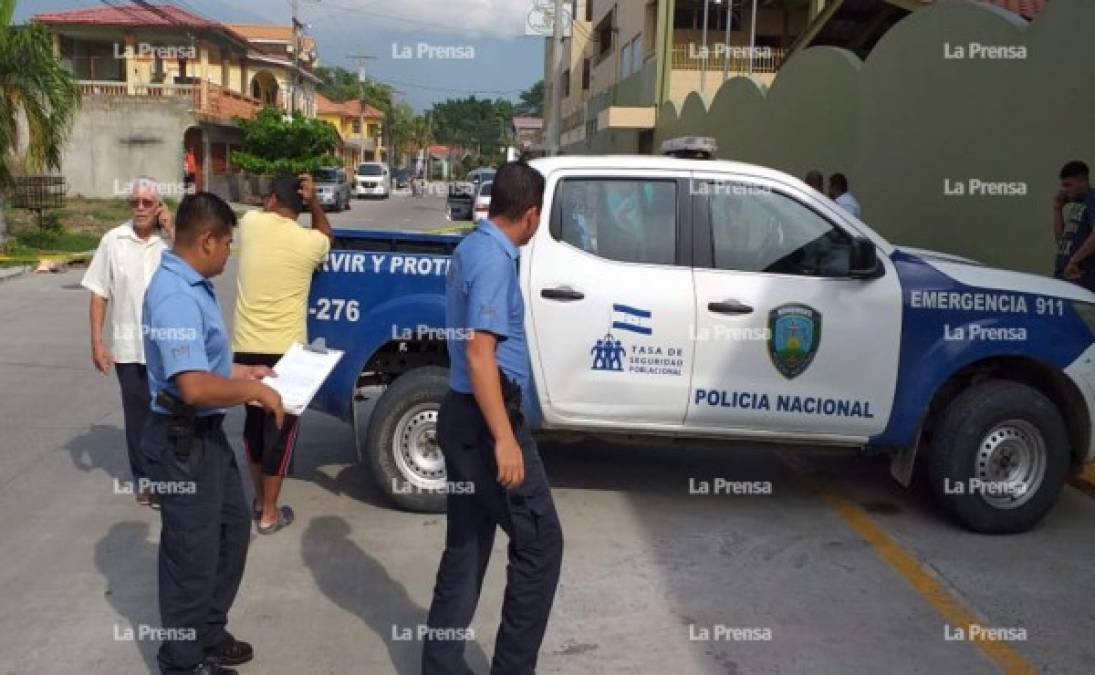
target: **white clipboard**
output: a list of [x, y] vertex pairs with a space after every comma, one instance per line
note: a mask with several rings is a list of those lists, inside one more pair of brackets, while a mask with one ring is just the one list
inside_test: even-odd
[[283, 407], [286, 413], [297, 415], [302, 414], [343, 355], [344, 351], [327, 349], [322, 338], [318, 338], [311, 346], [295, 342], [273, 367], [277, 376], [263, 378], [262, 382], [276, 391], [281, 395]]

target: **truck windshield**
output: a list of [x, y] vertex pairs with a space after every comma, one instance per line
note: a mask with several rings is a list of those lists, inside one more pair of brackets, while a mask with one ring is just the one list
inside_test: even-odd
[[313, 174], [316, 181], [333, 182], [337, 180], [337, 169], [317, 169]]
[[367, 176], [377, 176], [382, 175], [382, 169], [381, 165], [373, 164], [362, 164], [358, 166], [357, 173], [358, 175]]

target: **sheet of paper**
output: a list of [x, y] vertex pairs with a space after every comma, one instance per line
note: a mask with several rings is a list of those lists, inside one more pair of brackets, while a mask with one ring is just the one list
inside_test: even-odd
[[343, 355], [342, 351], [330, 349], [325, 353], [310, 351], [299, 343], [295, 343], [273, 368], [277, 376], [264, 378], [263, 383], [273, 388], [281, 395], [284, 409], [288, 413], [299, 415], [303, 413], [320, 387]]

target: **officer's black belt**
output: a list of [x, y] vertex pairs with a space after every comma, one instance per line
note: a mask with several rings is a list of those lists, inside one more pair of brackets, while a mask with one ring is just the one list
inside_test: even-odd
[[[187, 422], [193, 429], [196, 433], [211, 432], [217, 431], [221, 429], [225, 416], [222, 412], [217, 414], [202, 416], [197, 416]], [[153, 416], [154, 415], [165, 423], [169, 422], [173, 416], [156, 412], [152, 412]]]

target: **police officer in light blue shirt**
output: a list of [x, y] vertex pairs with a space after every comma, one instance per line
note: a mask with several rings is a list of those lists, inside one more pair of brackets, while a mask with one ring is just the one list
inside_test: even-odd
[[224, 201], [208, 192], [185, 196], [177, 209], [174, 247], [162, 254], [161, 261], [148, 286], [143, 304], [142, 329], [152, 404], [141, 443], [154, 491], [162, 500], [158, 579], [161, 619], [165, 637], [156, 658], [163, 673], [236, 674], [229, 666], [252, 660], [252, 646], [236, 639], [226, 630], [227, 616], [242, 578], [250, 531], [250, 509], [246, 506], [237, 462], [221, 427], [226, 407], [256, 400], [280, 422], [284, 415], [279, 394], [258, 380], [272, 373], [267, 367], [233, 366], [227, 332], [210, 278], [222, 273], [229, 255], [235, 214]]
[[494, 177], [489, 216], [455, 248], [446, 287], [446, 322], [450, 363], [450, 388], [438, 415], [438, 441], [445, 457], [448, 483], [446, 544], [439, 567], [424, 640], [422, 669], [425, 675], [469, 673], [463, 657], [465, 640], [474, 614], [497, 528], [502, 527], [509, 537], [508, 581], [491, 669], [492, 674], [533, 674], [558, 581], [562, 555], [562, 533], [541, 459], [522, 412], [522, 394], [530, 389], [531, 377], [524, 328], [524, 304], [519, 283], [520, 247], [531, 239], [539, 224], [544, 188], [544, 177], [522, 161], [503, 165]]

